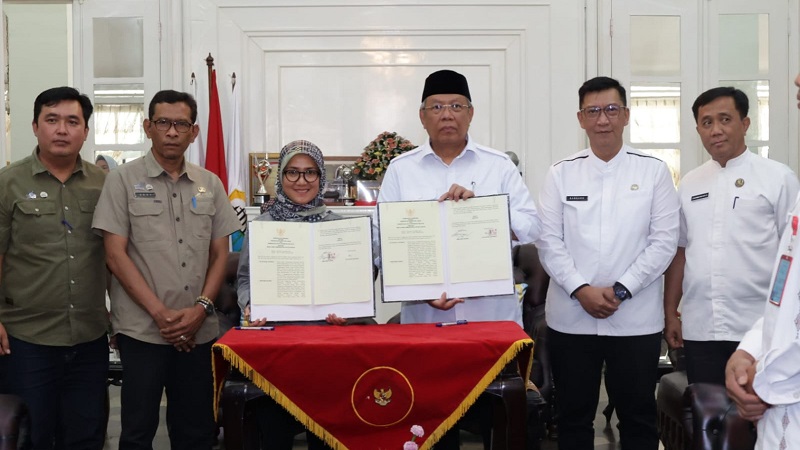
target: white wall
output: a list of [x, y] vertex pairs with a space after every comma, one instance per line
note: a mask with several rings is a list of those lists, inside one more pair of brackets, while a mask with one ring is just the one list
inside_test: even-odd
[[[487, 146], [518, 152], [526, 182], [535, 194], [551, 162], [582, 147], [583, 139], [575, 120], [574, 106], [577, 90], [585, 77], [584, 25], [584, 0], [518, 0], [500, 3], [487, 0], [338, 1], [334, 0], [256, 1], [230, 0], [183, 0], [183, 19], [172, 28], [183, 28], [184, 60], [174, 62], [173, 69], [185, 81], [181, 89], [190, 90], [189, 75], [193, 72], [205, 79], [205, 58], [210, 51], [215, 59], [221, 93], [229, 88], [229, 76], [235, 71], [243, 93], [244, 145], [248, 152], [276, 152], [288, 141], [302, 137], [316, 142], [328, 155], [356, 156], [381, 131], [396, 131], [418, 145], [427, 138], [416, 113], [425, 76], [441, 68], [452, 68], [467, 75], [476, 108], [470, 135]], [[229, 116], [223, 100], [223, 116]]]
[[44, 90], [53, 87], [71, 84], [71, 68], [72, 42], [68, 35], [71, 31], [71, 5], [25, 4], [3, 4], [3, 10], [8, 17], [9, 53], [9, 97], [11, 118], [9, 160], [14, 161], [29, 155], [37, 143], [31, 128], [33, 117], [33, 103], [37, 95]]

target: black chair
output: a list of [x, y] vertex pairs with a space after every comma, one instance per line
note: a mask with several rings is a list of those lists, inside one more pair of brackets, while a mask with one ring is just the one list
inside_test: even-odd
[[523, 317], [523, 328], [534, 341], [534, 354], [530, 379], [538, 388], [540, 396], [528, 394], [527, 442], [527, 450], [535, 450], [539, 448], [539, 443], [546, 435], [553, 440], [557, 440], [556, 388], [553, 381], [552, 370], [547, 344], [547, 325], [545, 317], [545, 307], [550, 278], [541, 264], [535, 244], [523, 244], [514, 248], [512, 254], [516, 282], [528, 284], [522, 303]]
[[683, 358], [683, 348], [670, 350], [670, 358], [676, 370], [661, 377], [657, 392], [658, 424], [660, 438], [666, 450], [752, 450], [755, 445], [755, 430], [752, 423], [743, 419], [739, 416], [735, 405], [728, 396], [724, 386], [704, 383], [688, 385]]
[[751, 450], [755, 448], [756, 435], [754, 425], [739, 416], [736, 406], [728, 396], [724, 386], [704, 383], [695, 383], [688, 386], [684, 401], [690, 403], [692, 420], [692, 431], [691, 441], [693, 450]]
[[686, 376], [683, 348], [670, 350], [669, 354], [674, 370], [662, 376], [659, 381], [656, 395], [657, 409], [657, 424], [660, 439], [666, 450], [688, 450], [691, 446], [692, 426], [693, 426], [690, 406], [684, 402], [684, 397], [688, 384]]
[[0, 394], [0, 450], [15, 450], [28, 448], [29, 440], [30, 419], [27, 408], [19, 397], [12, 395], [6, 395]]

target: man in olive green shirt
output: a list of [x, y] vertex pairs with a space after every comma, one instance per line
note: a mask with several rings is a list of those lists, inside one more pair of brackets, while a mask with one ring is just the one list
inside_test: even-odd
[[0, 170], [0, 391], [20, 396], [27, 405], [32, 419], [30, 435], [34, 449], [103, 449], [106, 426], [106, 381], [108, 373], [107, 314], [105, 303], [106, 272], [102, 239], [92, 232], [91, 222], [106, 174], [95, 165], [81, 159], [79, 153], [88, 134], [88, 121], [93, 109], [89, 98], [69, 86], [45, 90], [35, 99], [33, 128], [38, 144], [32, 155]]
[[211, 346], [218, 333], [217, 319], [211, 299], [215, 298], [223, 280], [228, 251], [228, 236], [240, 228], [240, 224], [219, 178], [212, 173], [185, 160], [184, 153], [198, 133], [196, 101], [188, 94], [169, 90], [156, 93], [149, 106], [148, 118], [143, 124], [145, 132], [152, 142], [152, 148], [143, 158], [127, 163], [109, 174], [94, 217], [93, 228], [103, 231], [108, 265], [114, 275], [110, 290], [113, 327], [125, 373], [121, 396], [121, 423], [120, 450], [150, 449], [159, 421], [159, 409], [162, 393], [166, 388], [167, 402], [167, 422], [172, 450], [210, 450], [214, 436]]

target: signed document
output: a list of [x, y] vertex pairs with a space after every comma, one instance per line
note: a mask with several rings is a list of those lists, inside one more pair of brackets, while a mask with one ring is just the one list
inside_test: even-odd
[[370, 217], [357, 217], [346, 219], [312, 223], [303, 222], [253, 221], [249, 223], [250, 278], [252, 317], [266, 317], [271, 321], [322, 320], [331, 312], [343, 318], [375, 316]]
[[417, 201], [380, 203], [378, 209], [380, 228], [383, 297], [385, 302], [438, 299], [444, 291], [451, 298], [510, 294], [514, 292], [513, 271], [511, 259], [511, 240], [508, 195], [494, 195], [474, 198], [459, 202]]

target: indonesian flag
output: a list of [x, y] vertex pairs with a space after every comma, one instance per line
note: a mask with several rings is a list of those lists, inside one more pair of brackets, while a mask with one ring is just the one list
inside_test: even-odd
[[247, 176], [241, 144], [241, 122], [240, 105], [241, 96], [239, 86], [234, 82], [231, 94], [231, 101], [232, 121], [228, 137], [226, 157], [229, 177], [227, 186], [229, 194], [229, 199], [241, 222], [241, 229], [231, 236], [231, 246], [233, 251], [240, 251], [247, 226], [246, 205], [246, 194], [245, 181]]
[[221, 179], [223, 185], [227, 190], [228, 186], [228, 179], [225, 156], [223, 130], [219, 98], [216, 79], [216, 71], [212, 70], [210, 83], [211, 93], [209, 108], [209, 113], [207, 147], [205, 163], [205, 168], [214, 173]]

